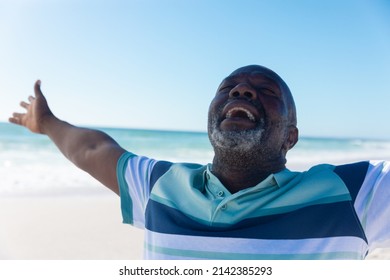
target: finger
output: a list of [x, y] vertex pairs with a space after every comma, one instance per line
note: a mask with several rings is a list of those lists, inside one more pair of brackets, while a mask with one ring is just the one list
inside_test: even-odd
[[11, 117], [7, 120], [10, 120], [8, 121], [14, 124], [21, 125], [20, 119], [12, 117]]
[[13, 113], [13, 118], [16, 119], [20, 119], [26, 114], [20, 113]]
[[28, 109], [30, 105], [29, 103], [22, 101], [21, 103], [20, 101], [20, 106], [26, 109]]
[[15, 118], [11, 117], [8, 119], [10, 123], [17, 124], [19, 124], [18, 120]]
[[37, 80], [34, 85], [35, 98], [36, 97], [41, 96], [43, 95], [41, 91], [41, 80]]
[[35, 97], [31, 96], [29, 96], [28, 99], [31, 103], [32, 102], [35, 100]]
[[13, 113], [13, 117], [11, 117], [9, 118], [9, 122], [16, 124], [21, 125], [21, 119], [23, 115], [24, 114], [17, 113]]

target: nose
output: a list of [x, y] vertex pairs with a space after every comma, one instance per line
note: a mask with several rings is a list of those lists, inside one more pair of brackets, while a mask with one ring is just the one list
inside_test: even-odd
[[245, 98], [251, 100], [253, 100], [257, 98], [257, 96], [256, 92], [251, 86], [246, 83], [241, 83], [237, 85], [229, 92], [229, 98], [240, 98], [238, 97]]

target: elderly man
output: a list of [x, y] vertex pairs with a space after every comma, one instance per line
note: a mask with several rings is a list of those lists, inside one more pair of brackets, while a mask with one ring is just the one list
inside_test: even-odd
[[252, 65], [237, 69], [222, 81], [210, 105], [208, 127], [209, 137], [215, 152], [213, 163], [205, 166], [196, 164], [159, 161], [127, 152], [106, 134], [93, 130], [75, 127], [56, 118], [50, 110], [40, 88], [40, 80], [35, 85], [35, 97], [29, 96], [29, 102], [20, 103], [28, 112], [14, 114], [10, 121], [26, 127], [34, 132], [48, 135], [66, 157], [82, 169], [88, 172], [121, 197], [123, 221], [145, 229], [145, 258], [150, 259], [363, 259], [372, 248], [385, 246], [390, 237], [390, 187], [389, 162], [362, 162], [340, 166], [322, 165], [316, 166], [305, 172], [293, 172], [285, 168], [287, 151], [296, 144], [298, 137], [295, 105], [288, 86], [276, 73], [262, 66]]

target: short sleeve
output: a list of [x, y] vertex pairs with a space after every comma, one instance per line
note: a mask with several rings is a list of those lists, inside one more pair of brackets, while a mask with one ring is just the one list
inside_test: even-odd
[[368, 241], [370, 249], [371, 250], [382, 247], [390, 247], [390, 162], [382, 161], [370, 161], [366, 176], [359, 192], [356, 198], [355, 205], [356, 212], [360, 220]]
[[117, 166], [117, 176], [120, 194], [121, 208], [123, 220], [124, 223], [128, 223], [140, 228], [144, 228], [145, 220], [144, 215], [150, 191], [150, 179], [153, 168], [157, 161], [146, 157], [135, 155], [131, 153], [125, 153], [119, 158]]

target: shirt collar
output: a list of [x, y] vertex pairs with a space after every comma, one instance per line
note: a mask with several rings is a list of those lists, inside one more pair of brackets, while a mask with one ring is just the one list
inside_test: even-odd
[[286, 168], [281, 171], [271, 175], [273, 175], [278, 186], [281, 187], [285, 186], [288, 183], [295, 177], [297, 173], [295, 172], [290, 171], [290, 170]]
[[[256, 190], [263, 189], [268, 187], [272, 187], [272, 186], [281, 188], [289, 182], [296, 176], [296, 172], [292, 172], [288, 169], [286, 168], [276, 173], [272, 174], [271, 174], [265, 179], [255, 186], [249, 188], [244, 190]], [[205, 178], [209, 183], [209, 187], [213, 188], [213, 186], [216, 187], [221, 188], [221, 187], [228, 193], [230, 193], [214, 174], [211, 172], [212, 168], [212, 164], [208, 164], [205, 173]]]

